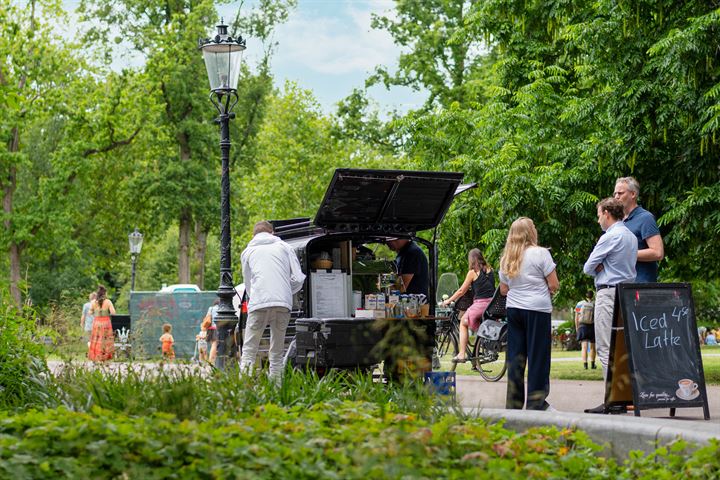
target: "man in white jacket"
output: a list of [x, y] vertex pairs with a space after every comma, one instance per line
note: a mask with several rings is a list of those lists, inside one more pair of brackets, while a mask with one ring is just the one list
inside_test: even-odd
[[273, 234], [273, 227], [268, 221], [262, 221], [255, 224], [253, 232], [253, 238], [241, 255], [242, 270], [248, 302], [248, 318], [245, 330], [240, 369], [244, 372], [249, 372], [254, 366], [261, 338], [266, 326], [270, 325], [271, 333], [269, 355], [269, 376], [277, 381], [282, 378], [284, 340], [293, 302], [292, 295], [301, 289], [305, 278], [296, 255], [291, 247]]

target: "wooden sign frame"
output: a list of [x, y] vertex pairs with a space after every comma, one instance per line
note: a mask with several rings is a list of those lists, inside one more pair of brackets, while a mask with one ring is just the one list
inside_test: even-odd
[[[606, 384], [605, 403], [607, 407], [633, 405], [635, 416], [640, 416], [640, 410], [663, 408], [670, 408], [670, 416], [674, 417], [676, 408], [691, 408], [702, 407], [705, 421], [710, 419], [705, 379], [698, 337], [695, 333], [697, 329], [694, 305], [690, 283], [624, 283], [616, 286], [615, 298]], [[665, 397], [662, 402], [640, 398], [636, 366], [632, 353], [632, 341], [627, 335], [629, 320], [626, 316], [630, 305], [624, 305], [624, 292], [630, 290], [638, 292], [644, 290], [666, 290], [671, 291], [686, 290], [689, 301], [688, 319], [691, 336], [688, 341], [693, 352], [696, 355], [694, 359], [698, 367], [699, 377], [697, 381], [699, 393], [697, 398], [689, 400], [673, 397], [671, 402]]]

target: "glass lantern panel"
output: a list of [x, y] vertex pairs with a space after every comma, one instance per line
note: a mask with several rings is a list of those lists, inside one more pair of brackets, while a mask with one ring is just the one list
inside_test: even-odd
[[141, 252], [143, 237], [141, 234], [133, 234], [135, 233], [129, 235], [129, 245], [131, 254], [138, 254]]
[[236, 90], [239, 77], [242, 54], [242, 50], [235, 45], [212, 45], [203, 47], [203, 54], [210, 84], [211, 90]]

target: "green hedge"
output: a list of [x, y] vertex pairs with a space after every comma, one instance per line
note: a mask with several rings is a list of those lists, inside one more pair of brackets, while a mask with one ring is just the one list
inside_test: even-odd
[[307, 407], [283, 407], [273, 404], [262, 405], [240, 417], [221, 416], [202, 422], [191, 420], [180, 421], [173, 415], [163, 414], [135, 417], [95, 407], [86, 414], [60, 408], [0, 417], [0, 477], [18, 479], [51, 478], [95, 479], [218, 478], [328, 479], [429, 478], [490, 478], [494, 479], [559, 478], [642, 479], [719, 478], [718, 442], [689, 456], [684, 455], [684, 442], [678, 442], [671, 448], [658, 450], [658, 457], [635, 454], [623, 465], [597, 455], [600, 449], [583, 432], [542, 428], [519, 434], [477, 419], [465, 419], [450, 413], [431, 423], [415, 414], [403, 413], [391, 405], [384, 409], [368, 402], [334, 400]]
[[452, 404], [431, 395], [417, 382], [387, 385], [375, 382], [370, 375], [333, 373], [325, 377], [290, 370], [280, 388], [263, 376], [238, 376], [237, 371], [213, 372], [186, 368], [158, 370], [155, 366], [123, 365], [90, 370], [70, 365], [50, 381], [33, 383], [34, 394], [21, 402], [10, 402], [7, 394], [0, 415], [0, 478], [25, 479], [66, 478], [78, 479], [233, 478], [350, 478], [501, 478], [570, 478], [633, 479], [720, 478], [719, 442], [687, 455], [685, 442], [679, 441], [648, 456], [637, 452], [622, 464], [598, 456], [602, 449], [581, 432], [544, 427], [519, 434], [466, 416]]

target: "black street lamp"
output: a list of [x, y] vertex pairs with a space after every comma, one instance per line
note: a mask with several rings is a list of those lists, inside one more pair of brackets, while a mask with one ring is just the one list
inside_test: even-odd
[[129, 243], [129, 249], [131, 256], [132, 265], [131, 282], [131, 292], [134, 291], [135, 278], [136, 270], [136, 263], [137, 257], [141, 251], [143, 239], [143, 235], [135, 227], [134, 232], [128, 235]]
[[224, 368], [233, 337], [231, 333], [239, 322], [232, 301], [235, 293], [231, 267], [230, 197], [229, 152], [231, 144], [229, 133], [229, 120], [235, 117], [235, 113], [231, 112], [238, 100], [236, 87], [238, 82], [242, 57], [242, 53], [246, 48], [244, 39], [239, 36], [235, 38], [228, 35], [227, 25], [223, 24], [222, 19], [217, 28], [217, 33], [214, 38], [201, 39], [199, 48], [202, 50], [211, 89], [210, 99], [218, 111], [219, 116], [215, 121], [220, 124], [221, 138], [220, 142], [222, 170], [221, 185], [221, 227], [220, 250], [220, 283], [217, 294], [220, 300], [216, 316], [216, 321], [218, 336], [218, 345], [216, 361], [216, 367]]

